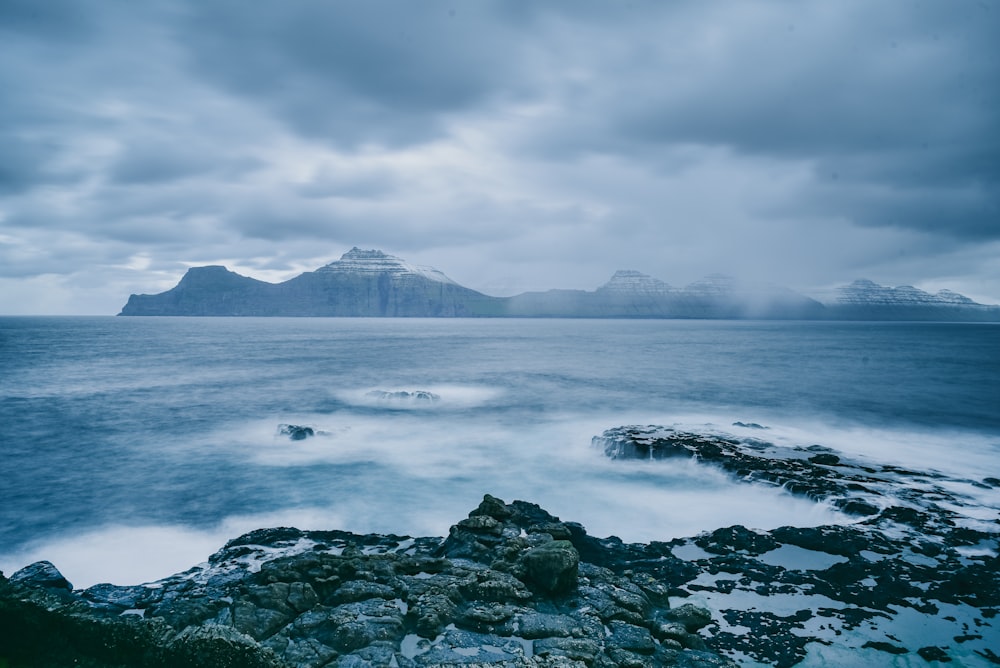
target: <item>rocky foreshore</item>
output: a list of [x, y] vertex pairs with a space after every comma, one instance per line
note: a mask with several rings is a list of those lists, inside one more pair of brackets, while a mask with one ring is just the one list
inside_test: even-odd
[[673, 557], [650, 569], [632, 570], [615, 542], [606, 547], [577, 524], [562, 522], [536, 505], [519, 501], [507, 504], [487, 494], [480, 506], [451, 528], [447, 539], [276, 528], [255, 531], [231, 541], [201, 566], [154, 583], [129, 587], [100, 585], [76, 592], [52, 564], [39, 561], [0, 583], [0, 656], [10, 666], [247, 666], [251, 667], [476, 666], [514, 667], [655, 666], [708, 667], [734, 665], [711, 651], [698, 631], [712, 621], [707, 610], [692, 605], [669, 606], [673, 583], [681, 583], [696, 573], [690, 565]]
[[1000, 522], [995, 505], [976, 500], [1000, 491], [998, 479], [964, 480], [860, 461], [817, 447], [781, 447], [756, 438], [686, 432], [664, 427], [619, 427], [594, 439], [609, 457], [655, 459], [691, 456], [751, 483], [776, 485], [843, 510], [844, 524], [762, 531], [734, 525], [690, 538], [640, 544], [590, 536], [579, 523], [563, 521], [528, 501], [506, 503], [489, 495], [443, 539], [282, 528], [258, 530], [232, 540], [205, 563], [157, 582], [134, 586], [99, 585], [76, 591], [51, 563], [39, 562], [0, 580], [0, 666], [259, 666], [540, 667], [792, 665], [998, 665], [1000, 592], [997, 544]]

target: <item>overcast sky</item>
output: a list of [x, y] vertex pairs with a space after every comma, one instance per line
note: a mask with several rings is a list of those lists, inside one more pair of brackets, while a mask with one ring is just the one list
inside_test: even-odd
[[374, 248], [440, 269], [462, 284], [496, 295], [551, 288], [597, 288], [617, 269], [637, 269], [678, 287], [714, 272], [781, 284], [815, 295], [860, 277], [935, 290], [946, 287], [993, 304], [1000, 298], [1000, 1], [686, 2], [302, 0], [289, 2], [110, 0], [3, 0], [0, 4], [0, 314], [116, 314], [131, 293], [156, 293], [173, 287], [190, 265], [219, 264], [263, 280], [280, 281], [335, 260], [352, 247]]

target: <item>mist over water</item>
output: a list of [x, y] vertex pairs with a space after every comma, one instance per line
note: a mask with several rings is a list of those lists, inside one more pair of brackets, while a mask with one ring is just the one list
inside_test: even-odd
[[[487, 493], [536, 502], [565, 520], [580, 521], [592, 535], [617, 535], [628, 541], [663, 540], [739, 523], [758, 528], [849, 521], [829, 508], [764, 486], [742, 484], [695, 462], [610, 461], [590, 443], [593, 436], [621, 424], [675, 424], [795, 445], [823, 444], [853, 455], [980, 478], [1000, 462], [1000, 328], [990, 325], [665, 321], [344, 319], [0, 318], [0, 453], [4, 462], [4, 502], [0, 507], [0, 569], [7, 573], [36, 559], [49, 558], [79, 587], [102, 581], [126, 584], [155, 579], [202, 561], [229, 538], [253, 528], [278, 525], [442, 536]], [[379, 400], [377, 392], [433, 392], [435, 401]], [[277, 432], [280, 424], [310, 425], [318, 435], [299, 441]], [[733, 427], [734, 421], [761, 423], [767, 431]]]

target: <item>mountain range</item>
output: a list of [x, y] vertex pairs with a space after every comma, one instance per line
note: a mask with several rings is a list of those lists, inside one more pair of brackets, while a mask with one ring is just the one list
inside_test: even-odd
[[1000, 321], [1000, 306], [984, 305], [945, 289], [933, 295], [910, 286], [891, 288], [861, 279], [839, 289], [833, 302], [823, 303], [783, 287], [747, 284], [729, 276], [714, 274], [678, 289], [658, 279], [633, 270], [617, 271], [606, 284], [594, 290], [553, 290], [525, 293], [511, 297], [492, 297], [460, 285], [436, 269], [414, 265], [378, 250], [362, 250], [355, 247], [334, 262], [281, 283], [270, 283], [237, 274], [221, 266], [191, 267], [175, 288], [155, 295], [131, 295], [119, 316], [212, 316], [523, 317], [650, 318], [931, 320]]

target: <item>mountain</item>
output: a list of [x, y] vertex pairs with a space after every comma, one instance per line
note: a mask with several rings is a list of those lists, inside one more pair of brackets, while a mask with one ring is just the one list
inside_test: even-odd
[[620, 270], [594, 291], [564, 289], [525, 293], [507, 298], [492, 297], [460, 285], [436, 269], [414, 265], [378, 250], [362, 250], [354, 247], [336, 261], [276, 285], [243, 276], [219, 266], [191, 267], [175, 288], [156, 295], [131, 295], [119, 315], [239, 316], [478, 317], [681, 318], [744, 319], [835, 319], [1000, 321], [1000, 306], [987, 306], [945, 289], [933, 295], [909, 286], [890, 288], [862, 279], [839, 289], [837, 299], [827, 305], [780, 286], [748, 284], [726, 275], [713, 274], [679, 289], [636, 270]]
[[1000, 321], [1000, 306], [980, 304], [965, 296], [949, 290], [943, 290], [932, 294], [911, 286], [892, 287], [880, 285], [868, 279], [859, 279], [838, 289], [836, 299], [828, 305], [833, 315], [841, 319], [882, 320], [948, 320], [993, 322]]
[[633, 270], [620, 270], [606, 283], [593, 292], [574, 290], [556, 290], [522, 294], [509, 299], [507, 314], [521, 316], [575, 317], [715, 318], [812, 319], [824, 317], [825, 307], [816, 301], [785, 288], [745, 284], [732, 277], [715, 274], [682, 288], [674, 288], [660, 280]]
[[380, 251], [354, 248], [337, 261], [279, 284], [272, 284], [241, 276], [220, 267], [191, 268], [174, 289], [155, 295], [131, 295], [120, 315], [247, 316], [364, 316], [387, 317], [443, 317], [501, 315], [503, 300], [485, 295], [459, 285], [437, 270], [413, 265]]

